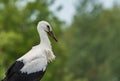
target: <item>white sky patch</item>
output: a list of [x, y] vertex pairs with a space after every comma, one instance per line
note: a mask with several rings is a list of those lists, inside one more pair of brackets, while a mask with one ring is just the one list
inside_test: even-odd
[[[75, 13], [75, 8], [74, 8], [76, 0], [56, 0], [54, 4], [55, 5], [52, 5], [50, 9], [54, 12], [55, 12], [55, 15], [59, 18], [61, 19], [59, 20], [62, 20], [68, 23], [68, 24], [72, 22], [71, 21], [73, 17], [73, 16]], [[61, 4], [62, 6], [62, 10], [61, 10], [58, 12], [56, 12], [55, 8], [56, 10], [56, 7], [60, 6]]]
[[[54, 5], [51, 6], [51, 8], [50, 8], [52, 11], [55, 12], [55, 14], [59, 19], [62, 20], [68, 23], [67, 24], [70, 24], [72, 22], [72, 19], [75, 13], [75, 4], [77, 2], [77, 0], [57, 0], [55, 1]], [[102, 3], [105, 8], [109, 8], [112, 7], [113, 4], [115, 0], [99, 0]], [[59, 5], [62, 5], [63, 7], [61, 11], [58, 12], [56, 12], [55, 8], [56, 9], [56, 7], [58, 7]], [[117, 0], [116, 0], [117, 1]], [[118, 1], [119, 1], [119, 0]]]
[[115, 0], [100, 0], [104, 7], [107, 8], [111, 8]]

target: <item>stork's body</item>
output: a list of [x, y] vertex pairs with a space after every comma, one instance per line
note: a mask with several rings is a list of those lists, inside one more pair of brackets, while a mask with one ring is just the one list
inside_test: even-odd
[[6, 77], [2, 80], [5, 81], [40, 81], [44, 74], [46, 70], [48, 62], [53, 60], [54, 58], [55, 60], [55, 57], [52, 51], [51, 45], [47, 35], [48, 32], [50, 35], [51, 36], [56, 40], [56, 39], [49, 24], [50, 23], [45, 22], [47, 21], [42, 21], [40, 22], [39, 22], [37, 27], [39, 35], [40, 35], [41, 41], [39, 45], [32, 47], [32, 49], [24, 55], [15, 61], [9, 68], [6, 73]]

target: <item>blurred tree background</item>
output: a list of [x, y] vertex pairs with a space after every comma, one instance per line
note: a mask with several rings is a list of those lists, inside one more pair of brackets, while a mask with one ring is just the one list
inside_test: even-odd
[[[75, 14], [71, 24], [69, 27], [65, 26], [63, 22], [56, 16], [55, 16], [54, 12], [50, 11], [49, 7], [53, 4], [54, 4], [55, 0], [0, 0], [0, 80], [5, 76], [5, 72], [8, 67], [9, 66], [18, 58], [24, 54], [29, 50], [31, 49], [31, 47], [39, 43], [40, 40], [36, 29], [37, 22], [41, 20], [46, 20], [50, 22], [55, 31], [54, 32], [59, 40], [58, 44], [53, 41], [52, 40], [53, 49], [55, 50], [53, 50], [57, 58], [56, 59], [53, 63], [49, 64], [47, 71], [45, 75], [42, 80], [43, 81], [97, 81], [120, 81], [120, 70], [119, 72], [120, 64], [120, 49], [119, 51], [120, 45], [120, 5], [116, 3], [115, 2], [114, 6], [108, 9], [104, 8], [102, 4], [97, 0], [77, 0], [76, 3], [77, 5], [75, 6], [76, 10], [76, 14]], [[55, 8], [59, 10], [60, 10], [61, 7]], [[62, 27], [66, 27], [64, 28], [62, 30]]]

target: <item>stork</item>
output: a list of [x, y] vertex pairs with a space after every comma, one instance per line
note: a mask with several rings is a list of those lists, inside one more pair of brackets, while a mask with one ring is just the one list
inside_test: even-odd
[[49, 62], [50, 62], [55, 59], [55, 56], [52, 51], [52, 47], [48, 37], [47, 34], [51, 36], [56, 42], [57, 40], [55, 36], [52, 31], [52, 29], [49, 23], [45, 21], [40, 21], [37, 26], [37, 29], [41, 40], [40, 44], [36, 45], [37, 46], [32, 47], [32, 49], [26, 53], [26, 54], [19, 58], [10, 66], [6, 72], [6, 76], [5, 77], [2, 81], [40, 81], [42, 78], [46, 70], [48, 63]]

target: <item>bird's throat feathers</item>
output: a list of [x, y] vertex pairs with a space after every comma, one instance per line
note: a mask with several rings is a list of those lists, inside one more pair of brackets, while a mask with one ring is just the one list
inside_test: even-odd
[[47, 46], [45, 47], [50, 47], [51, 50], [51, 44], [46, 32], [42, 30], [39, 32], [39, 34], [41, 39], [39, 40], [41, 40], [40, 43], [43, 47]]
[[46, 54], [45, 52], [46, 56], [48, 62], [52, 62], [55, 58], [55, 56], [51, 50], [47, 49], [45, 50]]

